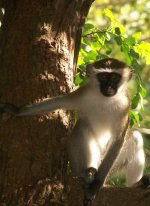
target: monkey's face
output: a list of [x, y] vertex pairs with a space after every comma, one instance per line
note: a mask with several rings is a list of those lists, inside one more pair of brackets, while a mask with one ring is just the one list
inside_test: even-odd
[[106, 58], [101, 60], [100, 60], [86, 66], [86, 69], [87, 75], [89, 78], [89, 79], [93, 85], [100, 88], [100, 92], [103, 93], [101, 94], [107, 97], [111, 97], [115, 95], [117, 92], [122, 91], [121, 88], [123, 89], [126, 84], [132, 77], [132, 68], [131, 68], [125, 63], [120, 61], [116, 59], [110, 58]]
[[114, 96], [116, 94], [119, 87], [119, 85], [121, 81], [121, 74], [114, 72], [99, 72], [101, 73], [97, 73], [97, 80], [98, 80], [101, 93], [105, 96], [108, 97]]

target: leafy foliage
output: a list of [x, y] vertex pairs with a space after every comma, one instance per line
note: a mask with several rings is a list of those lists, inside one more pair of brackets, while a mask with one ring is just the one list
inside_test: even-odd
[[85, 76], [85, 66], [91, 62], [107, 57], [111, 57], [120, 59], [124, 61], [133, 68], [134, 73], [137, 87], [136, 92], [133, 97], [132, 100], [130, 115], [131, 123], [131, 127], [135, 124], [138, 125], [142, 118], [140, 113], [144, 110], [143, 105], [143, 99], [146, 94], [146, 90], [142, 85], [142, 81], [140, 75], [142, 69], [141, 60], [145, 60], [147, 64], [150, 64], [150, 59], [149, 55], [150, 51], [150, 44], [144, 41], [140, 42], [139, 39], [142, 33], [138, 32], [131, 35], [128, 35], [123, 25], [117, 20], [115, 18], [113, 14], [109, 9], [105, 9], [104, 12], [105, 18], [109, 19], [108, 20], [108, 26], [101, 29], [96, 28], [93, 24], [87, 22], [84, 27], [81, 45], [78, 62], [78, 71], [76, 77], [75, 83], [80, 86], [84, 84], [86, 79]]

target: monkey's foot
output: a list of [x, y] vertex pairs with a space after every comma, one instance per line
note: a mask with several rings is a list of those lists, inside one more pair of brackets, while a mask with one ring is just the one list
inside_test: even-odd
[[97, 177], [97, 170], [94, 176], [94, 181], [93, 179], [92, 183], [87, 184], [87, 187], [85, 191], [85, 195], [83, 203], [85, 203], [82, 205], [87, 206], [92, 206], [92, 202], [94, 199], [96, 195], [96, 194], [98, 191], [102, 186], [104, 182], [104, 181]]
[[95, 168], [91, 167], [90, 167], [86, 169], [85, 173], [85, 177], [84, 178], [86, 183], [90, 184], [94, 181], [97, 171]]

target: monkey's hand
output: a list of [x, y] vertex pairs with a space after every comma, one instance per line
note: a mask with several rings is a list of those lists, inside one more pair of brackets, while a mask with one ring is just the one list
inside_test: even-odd
[[0, 112], [3, 113], [7, 113], [17, 116], [20, 112], [20, 108], [19, 108], [16, 106], [12, 104], [7, 103], [5, 104], [0, 104]]

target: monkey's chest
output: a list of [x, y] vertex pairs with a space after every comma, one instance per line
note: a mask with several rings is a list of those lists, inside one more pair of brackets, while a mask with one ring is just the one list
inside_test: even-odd
[[85, 119], [87, 121], [91, 128], [96, 139], [103, 139], [103, 137], [106, 137], [106, 139], [110, 138], [113, 136], [109, 134], [113, 134], [114, 137], [118, 132], [119, 128], [121, 128], [121, 124], [123, 116], [122, 114], [124, 113], [123, 108], [121, 103], [120, 105], [120, 99], [118, 98], [107, 98], [106, 100], [102, 100], [102, 99], [98, 97], [93, 95], [91, 100], [86, 97], [84, 100], [85, 104], [83, 105], [81, 105], [79, 113], [79, 118]]
[[79, 117], [81, 117], [87, 119], [91, 125], [96, 125], [101, 126], [99, 125], [107, 126], [117, 124], [115, 123], [120, 122], [120, 114], [119, 110], [117, 111], [118, 110], [112, 107], [110, 109], [109, 107], [105, 108], [101, 106], [93, 105], [90, 107], [86, 107], [82, 109], [83, 110], [79, 112]]
[[[101, 141], [106, 143], [108, 140], [112, 139], [115, 134], [119, 132], [118, 131], [120, 127], [121, 122], [121, 118], [119, 114], [115, 111], [111, 110], [108, 111], [104, 110], [97, 110], [93, 108], [93, 109], [94, 110], [89, 113], [82, 113], [82, 118], [83, 118], [87, 121], [89, 125], [89, 129], [91, 129], [92, 130], [93, 138], [96, 138], [100, 143]], [[113, 133], [113, 137], [112, 135]]]

